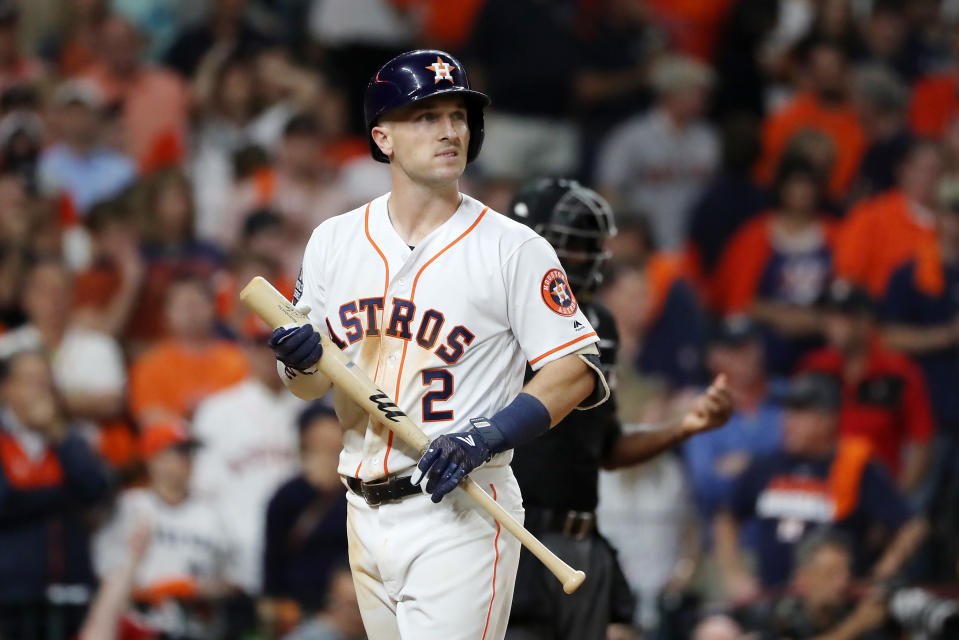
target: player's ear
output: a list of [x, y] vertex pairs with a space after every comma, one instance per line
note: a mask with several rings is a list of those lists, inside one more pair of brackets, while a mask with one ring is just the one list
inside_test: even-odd
[[371, 135], [374, 142], [383, 154], [392, 159], [393, 145], [393, 139], [388, 125], [382, 124], [373, 127], [371, 130]]

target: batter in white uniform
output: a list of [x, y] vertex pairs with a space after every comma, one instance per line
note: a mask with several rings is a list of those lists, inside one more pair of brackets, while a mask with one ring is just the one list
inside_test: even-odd
[[[348, 486], [350, 559], [364, 623], [371, 640], [472, 640], [502, 638], [505, 634], [520, 544], [461, 492], [450, 493], [467, 472], [518, 519], [522, 517], [522, 498], [508, 465], [512, 448], [542, 433], [576, 407], [587, 408], [603, 401], [609, 393], [596, 359], [596, 334], [580, 310], [552, 247], [537, 234], [458, 191], [458, 179], [482, 146], [484, 95], [471, 90], [461, 63], [443, 51], [430, 50], [405, 53], [383, 66], [368, 85], [365, 103], [373, 158], [390, 164], [393, 191], [351, 212], [329, 219], [316, 229], [307, 246], [297, 290], [297, 303], [310, 307], [310, 317], [433, 439], [423, 459], [334, 388], [334, 405], [346, 431], [338, 469]], [[315, 330], [307, 326], [277, 329], [270, 338], [289, 388], [306, 396], [305, 376], [319, 376], [315, 365], [323, 353]], [[523, 377], [527, 361], [538, 373], [524, 388]]]

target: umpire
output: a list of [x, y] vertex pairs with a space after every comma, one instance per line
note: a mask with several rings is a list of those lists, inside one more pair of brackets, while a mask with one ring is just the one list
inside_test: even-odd
[[[564, 595], [558, 581], [524, 548], [521, 555], [507, 640], [577, 640], [606, 638], [608, 624], [631, 624], [634, 610], [633, 599], [617, 562], [615, 550], [596, 530], [595, 510], [598, 500], [598, 475], [600, 467], [612, 469], [643, 462], [696, 433], [724, 425], [732, 410], [731, 398], [723, 380], [719, 379], [699, 398], [680, 422], [662, 430], [624, 435], [616, 415], [615, 395], [602, 405], [586, 411], [574, 411], [549, 432], [515, 449], [511, 465], [523, 493], [526, 527], [564, 560], [588, 574], [583, 586], [572, 595]], [[597, 193], [571, 180], [537, 179], [521, 187], [507, 212], [512, 218], [533, 228], [553, 246], [586, 316], [599, 335], [600, 358], [611, 389], [619, 335], [611, 312], [592, 298], [609, 253], [602, 248], [606, 239], [617, 233], [610, 207]]]

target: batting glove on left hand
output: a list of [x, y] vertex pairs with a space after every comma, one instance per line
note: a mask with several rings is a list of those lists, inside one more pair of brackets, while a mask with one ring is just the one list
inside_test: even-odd
[[312, 369], [322, 356], [323, 350], [319, 333], [309, 323], [295, 327], [280, 327], [273, 331], [268, 343], [275, 353], [278, 360], [288, 367], [303, 372]]
[[478, 466], [488, 461], [491, 456], [490, 446], [475, 426], [468, 431], [441, 435], [432, 441], [428, 449], [419, 462], [410, 481], [417, 486], [428, 472], [426, 491], [431, 494], [431, 500], [435, 503], [440, 502], [444, 496], [453, 490], [465, 476]]

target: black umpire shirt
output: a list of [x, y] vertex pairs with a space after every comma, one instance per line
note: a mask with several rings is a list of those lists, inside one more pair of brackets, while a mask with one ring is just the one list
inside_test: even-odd
[[[598, 472], [611, 447], [621, 435], [621, 426], [617, 418], [615, 397], [612, 392], [609, 398], [603, 405], [584, 411], [574, 410], [561, 422], [545, 434], [515, 449], [511, 466], [520, 486], [525, 508], [536, 507], [561, 510], [594, 511], [598, 502]], [[618, 334], [611, 311], [593, 301], [582, 305], [583, 311], [600, 338], [598, 345], [603, 370], [612, 391], [613, 385], [612, 375], [618, 344]], [[527, 368], [527, 380], [533, 375]]]

